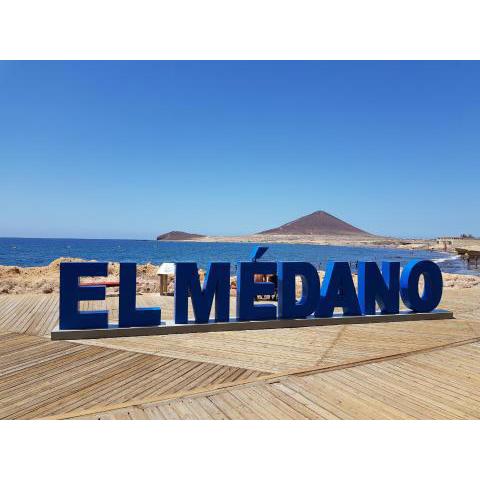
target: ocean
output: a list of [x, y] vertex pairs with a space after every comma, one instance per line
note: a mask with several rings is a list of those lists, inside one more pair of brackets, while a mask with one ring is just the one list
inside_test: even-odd
[[[255, 244], [244, 243], [169, 242], [150, 240], [122, 240], [13, 238], [0, 238], [0, 265], [13, 265], [26, 267], [43, 266], [60, 257], [73, 257], [87, 260], [146, 263], [159, 264], [165, 262], [196, 262], [200, 268], [205, 268], [209, 262], [216, 261], [230, 262], [234, 273], [236, 261], [249, 261], [249, 254]], [[327, 261], [349, 261], [355, 271], [356, 261], [374, 261], [379, 262], [383, 260], [398, 261], [403, 265], [413, 259], [430, 259], [436, 261], [444, 272], [466, 274], [480, 274], [472, 270], [467, 270], [458, 256], [440, 252], [436, 252], [363, 247], [314, 245], [308, 244], [261, 244], [269, 246], [269, 250], [261, 259], [275, 261], [308, 261], [323, 270]]]

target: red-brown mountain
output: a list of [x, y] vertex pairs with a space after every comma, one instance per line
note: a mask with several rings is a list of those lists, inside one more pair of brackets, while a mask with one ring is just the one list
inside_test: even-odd
[[189, 240], [197, 238], [203, 237], [203, 235], [196, 234], [180, 231], [171, 231], [157, 236], [156, 239], [159, 240], [168, 240], [172, 241], [185, 240]]
[[347, 223], [324, 211], [319, 210], [310, 214], [297, 219], [275, 228], [260, 232], [260, 234], [291, 235], [372, 235], [364, 231]]

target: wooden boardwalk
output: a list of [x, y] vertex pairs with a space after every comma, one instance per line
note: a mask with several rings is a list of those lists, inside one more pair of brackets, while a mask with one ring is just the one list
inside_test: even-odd
[[[52, 342], [48, 334], [58, 321], [58, 295], [0, 295], [0, 418], [348, 418], [479, 418], [480, 412], [480, 287], [460, 290], [445, 289], [443, 307], [454, 311], [456, 319], [405, 323], [315, 327], [261, 331], [225, 332], [148, 337]], [[139, 305], [157, 305], [157, 295], [143, 295], [138, 298]], [[162, 315], [171, 313], [171, 298], [162, 299]], [[117, 297], [108, 297], [106, 304], [115, 317]], [[106, 307], [100, 302], [89, 302], [84, 308]]]
[[209, 393], [185, 396], [174, 400], [138, 405], [78, 416], [77, 418], [100, 419], [426, 419], [480, 419], [480, 342], [467, 345], [445, 348], [438, 351], [411, 355], [405, 357], [304, 375], [298, 374], [240, 386], [218, 389]]
[[104, 407], [128, 401], [155, 398], [185, 390], [191, 390], [212, 385], [235, 382], [260, 376], [263, 372], [186, 360], [76, 344], [68, 342], [53, 342], [44, 338], [13, 333], [2, 333], [0, 339], [0, 418], [35, 418], [95, 407]]

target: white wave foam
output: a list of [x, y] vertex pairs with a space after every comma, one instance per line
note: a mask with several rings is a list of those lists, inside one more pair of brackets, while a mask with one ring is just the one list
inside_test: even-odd
[[433, 262], [436, 263], [444, 263], [444, 262], [457, 260], [461, 258], [461, 255], [454, 255], [456, 256], [446, 257], [448, 258], [434, 259]]

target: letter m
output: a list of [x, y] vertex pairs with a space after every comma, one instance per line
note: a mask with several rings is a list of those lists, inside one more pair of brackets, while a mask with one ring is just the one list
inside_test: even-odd
[[201, 287], [197, 263], [181, 263], [176, 263], [174, 313], [175, 323], [180, 324], [188, 323], [188, 297], [190, 293], [195, 320], [195, 323], [208, 323], [214, 296], [215, 298], [215, 322], [229, 322], [230, 298], [230, 264], [222, 262], [215, 263], [211, 263], [208, 268], [206, 276], [202, 286]]

